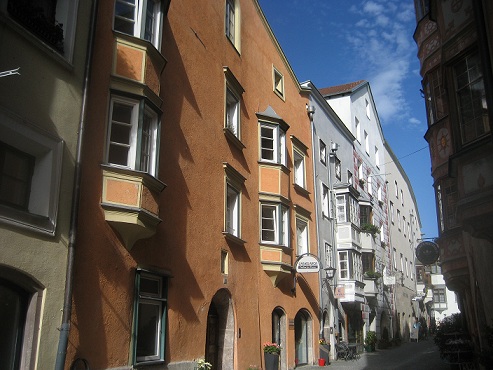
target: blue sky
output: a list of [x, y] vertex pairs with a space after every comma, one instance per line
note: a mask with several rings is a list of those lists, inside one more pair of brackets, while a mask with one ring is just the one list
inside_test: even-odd
[[329, 87], [359, 80], [369, 81], [385, 137], [402, 165], [411, 181], [418, 205], [424, 237], [434, 237], [438, 235], [434, 194], [432, 184], [430, 157], [426, 142], [423, 137], [427, 128], [425, 107], [420, 92], [421, 87], [416, 45], [413, 39], [413, 34], [416, 27], [413, 0], [351, 0], [347, 1], [333, 0], [258, 0], [265, 15], [293, 70], [301, 83], [309, 79], [319, 88]]

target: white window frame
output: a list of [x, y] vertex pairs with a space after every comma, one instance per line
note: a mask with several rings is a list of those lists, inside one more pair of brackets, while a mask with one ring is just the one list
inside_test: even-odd
[[370, 105], [367, 99], [365, 99], [365, 106], [367, 118], [370, 119], [371, 117], [371, 112]]
[[319, 154], [320, 158], [320, 162], [324, 165], [326, 165], [327, 161], [327, 148], [325, 143], [321, 140], [319, 140], [319, 144], [320, 150]]
[[241, 16], [239, 0], [225, 0], [225, 34], [227, 38], [235, 48], [240, 53], [240, 31], [241, 29], [240, 24], [241, 20]]
[[365, 129], [364, 131], [364, 135], [365, 147], [366, 154], [369, 155], [369, 136]]
[[297, 254], [298, 256], [309, 252], [309, 243], [308, 226], [308, 222], [306, 219], [296, 216], [296, 220]]
[[359, 121], [357, 117], [355, 117], [355, 124], [356, 138], [359, 143], [361, 143], [361, 126]]
[[273, 66], [273, 90], [280, 98], [284, 100], [285, 99], [284, 78], [283, 74], [277, 69]]
[[[135, 5], [125, 0], [115, 0], [115, 4], [113, 24], [113, 30], [150, 42], [158, 50], [160, 50], [163, 18], [163, 4], [164, 0], [135, 0]], [[153, 3], [153, 21], [152, 32], [150, 36], [146, 36], [146, 21], [148, 20], [147, 5]], [[133, 13], [132, 18], [127, 18], [117, 14], [119, 6], [124, 7], [133, 8]], [[121, 20], [129, 25], [133, 24], [133, 29], [131, 33], [121, 29], [117, 29], [117, 20]]]
[[[157, 177], [159, 138], [159, 114], [141, 100], [131, 99], [115, 95], [111, 97], [109, 113], [108, 131], [105, 160], [110, 165], [123, 168], [127, 168], [131, 170], [146, 172], [155, 177]], [[148, 135], [148, 148], [145, 154], [150, 158], [146, 169], [142, 168], [141, 157], [142, 153], [137, 153], [145, 143], [143, 126], [145, 122], [140, 122], [140, 113], [143, 108], [144, 112], [143, 117], [147, 117], [151, 119]], [[123, 122], [114, 120], [116, 103], [117, 104], [131, 108], [130, 122]], [[117, 130], [117, 126], [130, 127], [129, 134], [129, 144], [112, 140], [112, 131]], [[112, 147], [117, 147], [128, 148], [126, 163], [116, 163], [110, 158]]]
[[377, 146], [376, 145], [374, 149], [375, 153], [375, 161], [376, 167], [379, 167], [380, 165], [380, 159], [379, 150]]
[[226, 116], [225, 118], [226, 128], [230, 130], [237, 138], [240, 138], [240, 100], [233, 92], [230, 88], [227, 88], [226, 93], [226, 104], [225, 108]]
[[[260, 207], [260, 241], [264, 244], [269, 244], [289, 246], [289, 211], [288, 207], [280, 203], [261, 202]], [[264, 230], [267, 232], [271, 232], [273, 236], [271, 239], [264, 238], [265, 235]], [[270, 210], [271, 214], [267, 215], [263, 210]], [[272, 225], [268, 224], [272, 223]]]
[[231, 185], [232, 184], [227, 183], [226, 190], [226, 232], [230, 234], [239, 238], [240, 236], [240, 206], [241, 192]]
[[[346, 251], [338, 251], [338, 257], [339, 267], [338, 271], [339, 275], [339, 279], [344, 280], [349, 280], [350, 278], [350, 270], [349, 257], [349, 253], [346, 249]], [[346, 275], [344, 277], [344, 273], [345, 271]]]
[[322, 206], [322, 216], [329, 218], [330, 218], [330, 207], [329, 209], [330, 201], [330, 197], [329, 188], [323, 183], [321, 183]]
[[[133, 365], [151, 362], [164, 361], [165, 352], [166, 330], [167, 294], [167, 284], [166, 277], [139, 269], [136, 274], [135, 309], [134, 316], [133, 335], [135, 339], [133, 351]], [[153, 354], [138, 355], [137, 350], [139, 341], [140, 321], [140, 314], [144, 305], [157, 307], [158, 311], [158, 317], [156, 318], [155, 337], [155, 350]], [[156, 293], [148, 292], [142, 292], [142, 279], [156, 282], [158, 290]]]
[[26, 122], [21, 118], [4, 110], [0, 109], [0, 139], [20, 151], [35, 157], [34, 169], [31, 180], [31, 187], [28, 204], [27, 211], [18, 210], [8, 206], [0, 205], [0, 222], [16, 226], [37, 232], [54, 236], [56, 231], [62, 168], [62, 164], [64, 145], [63, 140], [39, 129], [30, 123]]
[[[260, 161], [279, 164], [286, 165], [286, 134], [284, 130], [278, 125], [260, 121]], [[263, 135], [264, 130], [270, 130], [272, 133], [272, 137]], [[265, 142], [272, 141], [272, 148], [265, 146]], [[268, 152], [272, 152], [272, 158], [267, 158], [269, 157], [263, 155]]]
[[297, 148], [293, 147], [293, 155], [294, 179], [294, 183], [302, 188], [306, 188], [305, 171], [305, 155], [299, 150]]

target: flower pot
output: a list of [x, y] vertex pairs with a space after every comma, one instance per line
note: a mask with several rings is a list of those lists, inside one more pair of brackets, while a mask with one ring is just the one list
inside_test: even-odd
[[279, 358], [280, 358], [279, 354], [275, 354], [264, 352], [265, 368], [267, 370], [278, 370], [279, 368]]
[[324, 359], [326, 364], [329, 364], [330, 345], [331, 344], [320, 344], [319, 349], [319, 357], [320, 359]]
[[318, 362], [319, 366], [325, 366], [326, 361], [324, 360], [326, 359], [320, 358], [319, 357]]

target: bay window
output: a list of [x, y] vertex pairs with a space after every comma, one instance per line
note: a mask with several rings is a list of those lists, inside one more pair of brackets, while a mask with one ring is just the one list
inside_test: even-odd
[[163, 11], [163, 2], [159, 0], [115, 0], [114, 30], [151, 42], [158, 50], [160, 47]]
[[288, 246], [289, 228], [288, 208], [282, 204], [270, 203], [261, 203], [261, 242], [263, 243], [283, 245]]
[[260, 134], [261, 156], [261, 160], [263, 161], [286, 165], [286, 133], [280, 126], [263, 122], [260, 122]]
[[114, 96], [111, 101], [106, 159], [106, 163], [148, 173], [153, 176], [157, 175], [158, 150], [159, 132], [159, 121], [157, 112], [152, 109], [144, 100], [137, 100]]

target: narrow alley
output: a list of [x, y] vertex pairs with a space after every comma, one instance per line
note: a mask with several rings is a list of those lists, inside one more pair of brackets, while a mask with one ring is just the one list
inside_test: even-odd
[[332, 361], [329, 365], [324, 367], [316, 366], [310, 366], [300, 367], [300, 369], [305, 370], [325, 369], [330, 370], [392, 370], [446, 370], [450, 369], [450, 365], [444, 362], [440, 357], [438, 349], [431, 338], [418, 342], [404, 343], [399, 346], [384, 350], [380, 350], [370, 353], [363, 353], [358, 360], [353, 360], [343, 361], [345, 360]]

